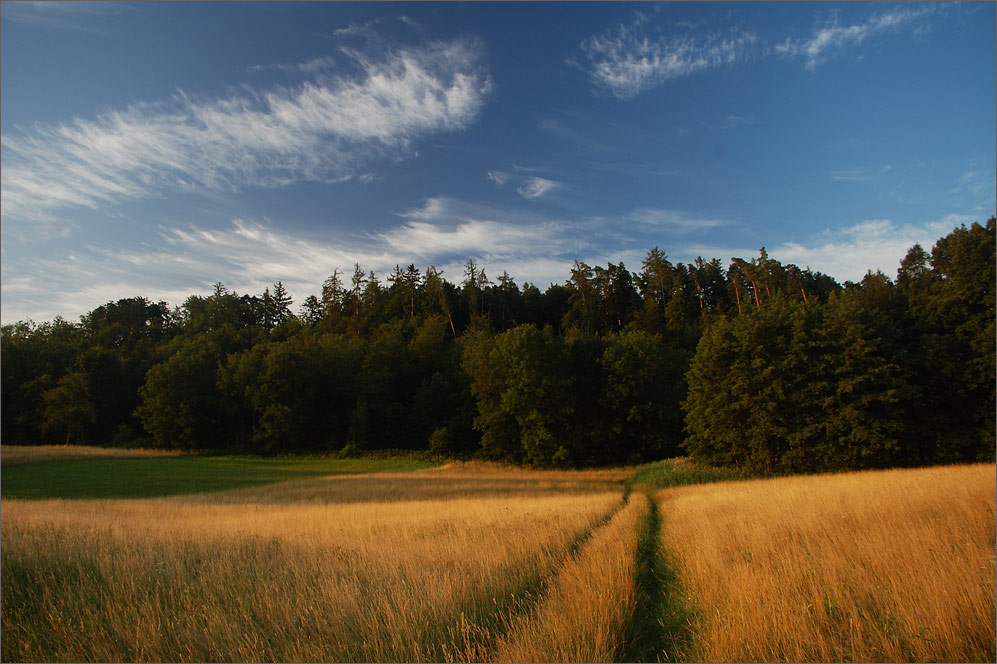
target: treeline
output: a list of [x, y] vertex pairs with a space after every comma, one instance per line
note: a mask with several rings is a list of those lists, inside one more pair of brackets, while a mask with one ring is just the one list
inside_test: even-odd
[[238, 295], [219, 283], [209, 297], [191, 296], [178, 308], [139, 297], [108, 302], [77, 321], [22, 322], [2, 327], [2, 435], [4, 442], [139, 445], [197, 450], [354, 453], [376, 449], [421, 449], [546, 466], [581, 466], [644, 461], [685, 454], [705, 462], [769, 473], [876, 467], [994, 458], [995, 220], [961, 227], [936, 243], [930, 254], [917, 244], [907, 253], [894, 280], [878, 272], [842, 286], [826, 275], [771, 260], [763, 249], [753, 260], [671, 262], [659, 248], [650, 250], [637, 273], [621, 264], [594, 267], [576, 262], [566, 283], [541, 290], [531, 283], [518, 286], [507, 273], [493, 281], [471, 260], [456, 285], [434, 268], [398, 267], [383, 281], [357, 264], [350, 276], [336, 271], [297, 308], [281, 282], [257, 295]]

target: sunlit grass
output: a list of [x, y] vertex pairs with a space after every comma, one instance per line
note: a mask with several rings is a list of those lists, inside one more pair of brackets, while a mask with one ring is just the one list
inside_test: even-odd
[[788, 478], [673, 488], [658, 493], [663, 521], [661, 544], [675, 556], [685, 599], [699, 610], [692, 626], [693, 661], [995, 661], [995, 470], [992, 464]]
[[633, 486], [646, 490], [651, 490], [677, 486], [749, 479], [750, 475], [745, 470], [730, 468], [714, 467], [696, 463], [685, 457], [679, 457], [645, 464], [638, 466], [631, 480]]
[[49, 461], [108, 458], [133, 458], [172, 457], [179, 456], [181, 452], [149, 449], [125, 449], [70, 445], [49, 445], [27, 446], [1, 445], [0, 450], [0, 463], [3, 467], [29, 463]]
[[507, 615], [529, 608], [543, 579], [559, 569], [576, 539], [620, 503], [620, 491], [510, 491], [489, 496], [451, 493], [446, 500], [421, 495], [418, 486], [395, 477], [365, 479], [395, 501], [338, 502], [329, 497], [304, 503], [279, 499], [280, 485], [256, 489], [252, 502], [225, 500], [223, 493], [144, 500], [62, 501], [3, 500], [3, 659], [63, 661], [212, 661], [417, 661], [465, 657], [481, 645], [467, 637], [489, 639]]
[[639, 527], [646, 514], [648, 503], [645, 495], [637, 494], [631, 498], [628, 505], [615, 516], [607, 526], [597, 531], [575, 559], [567, 563], [552, 582], [546, 599], [530, 614], [513, 623], [508, 633], [499, 642], [491, 657], [497, 662], [609, 662], [622, 660], [636, 599], [636, 551]]
[[[536, 471], [483, 462], [464, 462], [403, 472], [313, 476], [228, 490], [143, 499], [65, 500], [2, 499], [2, 660], [98, 661], [611, 661], [644, 656], [709, 661], [994, 661], [996, 468], [990, 464], [675, 486], [655, 493], [657, 512], [650, 510], [643, 491], [659, 482], [733, 479], [684, 466], [681, 461], [642, 467], [593, 471]], [[660, 524], [660, 557], [650, 544]]]

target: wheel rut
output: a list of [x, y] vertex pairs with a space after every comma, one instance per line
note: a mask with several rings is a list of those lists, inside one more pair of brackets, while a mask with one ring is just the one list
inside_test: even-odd
[[625, 496], [604, 514], [598, 517], [586, 528], [582, 530], [558, 553], [554, 555], [556, 562], [544, 571], [529, 578], [500, 600], [496, 600], [489, 610], [467, 619], [465, 610], [459, 610], [460, 622], [459, 632], [454, 634], [453, 644], [458, 646], [456, 651], [444, 646], [441, 653], [446, 661], [488, 661], [496, 644], [509, 630], [516, 620], [532, 612], [545, 601], [552, 585], [566, 565], [577, 559], [586, 544], [596, 536], [628, 503], [629, 496]]
[[692, 612], [685, 600], [672, 562], [663, 554], [660, 540], [662, 520], [660, 509], [652, 494], [648, 492], [648, 511], [638, 539], [635, 581], [636, 589], [636, 600], [627, 640], [620, 654], [619, 661], [640, 662], [679, 662], [689, 650], [691, 639], [689, 627]]

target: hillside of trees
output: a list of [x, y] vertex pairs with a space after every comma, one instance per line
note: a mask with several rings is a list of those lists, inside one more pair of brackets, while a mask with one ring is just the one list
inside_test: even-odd
[[908, 251], [894, 279], [878, 272], [842, 285], [826, 275], [769, 259], [764, 249], [752, 260], [673, 262], [657, 247], [648, 252], [637, 273], [620, 264], [595, 267], [576, 262], [566, 282], [542, 290], [504, 274], [492, 280], [470, 259], [459, 285], [447, 280], [436, 268], [398, 267], [382, 280], [356, 264], [351, 275], [335, 270], [316, 293], [295, 304], [281, 282], [259, 295], [236, 294], [219, 283], [209, 297], [191, 296], [179, 307], [138, 297], [106, 303], [75, 321], [23, 322], [2, 326], [2, 438], [5, 443], [72, 443], [277, 453], [410, 449], [505, 460], [540, 466], [588, 466], [653, 460], [683, 454], [707, 463], [771, 474], [995, 459], [995, 218], [985, 223], [955, 229], [928, 252], [917, 244]]

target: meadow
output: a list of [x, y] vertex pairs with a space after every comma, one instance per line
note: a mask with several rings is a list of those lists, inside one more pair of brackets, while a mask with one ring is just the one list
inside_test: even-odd
[[750, 481], [666, 489], [655, 495], [664, 516], [660, 544], [672, 554], [685, 597], [676, 597], [695, 612], [690, 622], [692, 649], [685, 656], [695, 661], [995, 661], [995, 469], [992, 463], [907, 470], [877, 471]]
[[49, 446], [4, 446], [0, 459], [3, 469], [3, 481], [0, 491], [2, 498], [142, 498], [244, 488], [309, 477], [376, 472], [405, 471], [431, 467], [438, 464], [424, 459], [403, 457], [343, 458], [324, 456], [270, 457], [227, 455], [182, 454], [178, 452], [53, 445]]
[[[269, 474], [245, 458], [253, 482], [229, 485], [199, 475], [170, 494], [91, 498], [66, 485], [67, 495], [38, 498], [7, 492], [8, 473], [35, 470], [35, 484], [49, 482], [48, 464], [89, 463], [91, 481], [121, 470], [99, 464], [124, 459], [58, 459], [50, 451], [11, 466], [4, 446], [2, 517], [2, 659], [6, 661], [846, 661], [994, 661], [994, 465], [978, 465], [760, 480], [714, 475], [679, 460], [640, 467], [585, 471], [538, 471], [482, 462], [393, 466], [385, 459], [306, 459], [297, 474], [278, 464]], [[133, 460], [184, 465], [186, 459], [145, 454]], [[222, 462], [221, 478], [238, 475]]]

